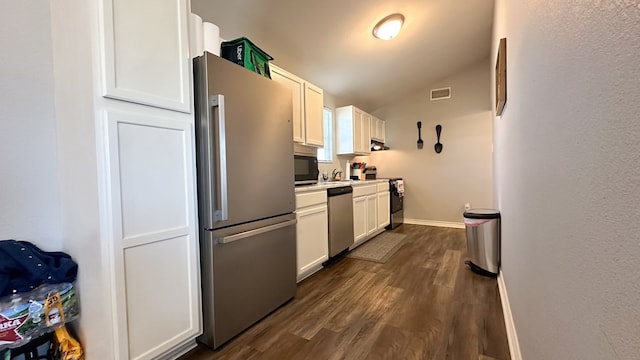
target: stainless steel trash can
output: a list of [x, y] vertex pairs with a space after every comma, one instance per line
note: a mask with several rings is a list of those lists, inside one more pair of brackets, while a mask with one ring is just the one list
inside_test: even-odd
[[467, 248], [469, 260], [465, 261], [472, 271], [481, 275], [495, 277], [498, 275], [500, 264], [500, 224], [501, 218], [499, 210], [489, 209], [470, 209], [463, 213], [467, 239]]

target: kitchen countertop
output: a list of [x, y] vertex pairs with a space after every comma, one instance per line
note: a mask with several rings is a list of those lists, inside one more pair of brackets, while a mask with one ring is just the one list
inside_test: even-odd
[[317, 184], [309, 185], [295, 186], [295, 193], [301, 193], [314, 191], [325, 190], [329, 188], [345, 186], [349, 186], [349, 185], [354, 187], [388, 182], [388, 179], [377, 179], [373, 180], [346, 180], [338, 181], [318, 182]]

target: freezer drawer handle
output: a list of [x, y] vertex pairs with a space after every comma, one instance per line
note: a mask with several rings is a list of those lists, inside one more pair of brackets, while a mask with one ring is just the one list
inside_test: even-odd
[[218, 243], [225, 244], [246, 238], [269, 232], [296, 224], [298, 220], [294, 219], [288, 221], [248, 231], [232, 235], [218, 238]]
[[226, 123], [225, 117], [224, 94], [211, 95], [211, 106], [218, 109], [218, 137], [219, 169], [220, 199], [220, 210], [215, 210], [215, 219], [218, 221], [224, 221], [228, 219], [227, 172], [226, 149], [226, 129], [225, 131]]

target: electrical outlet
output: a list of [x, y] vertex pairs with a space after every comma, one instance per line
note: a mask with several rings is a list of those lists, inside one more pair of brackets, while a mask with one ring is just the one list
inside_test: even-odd
[[467, 211], [471, 209], [471, 207], [470, 203], [465, 203], [464, 207], [465, 211]]

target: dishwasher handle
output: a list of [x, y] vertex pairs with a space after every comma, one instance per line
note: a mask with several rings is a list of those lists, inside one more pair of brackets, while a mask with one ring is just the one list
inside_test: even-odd
[[342, 187], [328, 188], [327, 191], [327, 196], [329, 197], [342, 195], [347, 194], [349, 194], [353, 192], [353, 187], [351, 186], [344, 186]]

